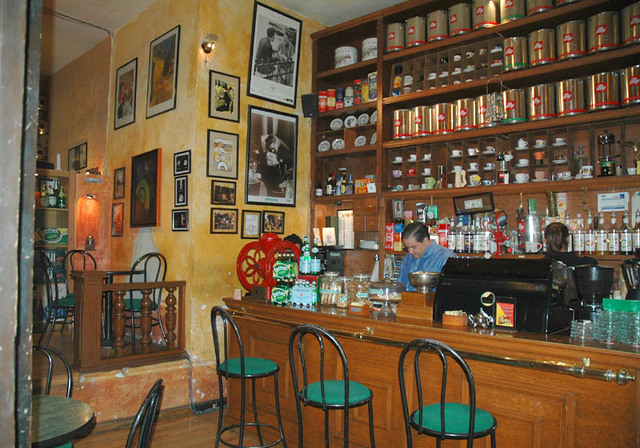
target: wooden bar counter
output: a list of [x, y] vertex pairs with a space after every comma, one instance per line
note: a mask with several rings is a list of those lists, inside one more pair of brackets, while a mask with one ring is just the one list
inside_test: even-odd
[[[348, 315], [336, 309], [304, 310], [278, 307], [262, 303], [225, 299], [242, 333], [246, 356], [267, 357], [280, 365], [280, 401], [288, 446], [297, 446], [297, 420], [288, 355], [288, 339], [293, 327], [305, 323], [318, 324], [333, 332], [341, 342], [347, 355], [352, 379], [363, 383], [373, 390], [376, 446], [392, 448], [406, 446], [401, 402], [398, 381], [398, 360], [402, 344], [417, 338], [432, 338], [442, 341], [461, 353], [469, 363], [475, 379], [478, 406], [492, 413], [497, 418], [497, 446], [505, 448], [539, 447], [544, 448], [576, 447], [615, 448], [640, 447], [640, 389], [637, 378], [640, 371], [640, 351], [624, 346], [609, 348], [602, 344], [590, 342], [588, 346], [572, 344], [567, 336], [496, 332], [443, 328], [440, 324], [425, 320], [398, 318], [392, 322]], [[308, 407], [303, 409], [305, 424], [305, 448], [324, 447], [323, 419], [320, 411]], [[350, 425], [350, 446], [368, 446], [368, 421], [365, 407], [352, 411]], [[260, 418], [275, 424], [272, 380], [259, 382], [259, 399]], [[333, 412], [331, 418], [331, 446], [342, 446], [342, 413]], [[466, 399], [466, 388], [460, 373], [456, 372], [450, 379], [451, 400]], [[232, 418], [239, 415], [239, 382], [230, 380], [228, 404]], [[441, 381], [433, 369], [434, 376], [423, 378], [423, 385], [432, 381], [431, 393], [436, 401]], [[435, 447], [435, 439], [427, 436], [414, 437], [414, 447]], [[489, 438], [474, 441], [474, 446], [489, 447]], [[446, 441], [443, 446], [462, 446], [453, 441]], [[415, 408], [414, 397], [409, 396], [410, 408]]]

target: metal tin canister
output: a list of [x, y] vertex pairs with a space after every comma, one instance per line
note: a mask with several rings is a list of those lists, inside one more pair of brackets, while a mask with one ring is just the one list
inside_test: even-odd
[[589, 17], [588, 22], [588, 37], [589, 53], [594, 53], [607, 50], [615, 49], [620, 47], [619, 38], [618, 13], [614, 11], [605, 11]]
[[635, 43], [640, 43], [640, 2], [636, 2], [622, 9], [621, 15], [622, 33], [622, 41], [623, 45], [629, 45]]
[[580, 1], [581, 0], [555, 0], [555, 6], [558, 7], [563, 6], [568, 4], [573, 3]]
[[451, 37], [471, 32], [471, 5], [467, 3], [457, 3], [448, 8], [449, 32], [449, 36]]
[[531, 66], [546, 64], [556, 62], [555, 29], [542, 29], [531, 32], [528, 37], [529, 61]]
[[454, 111], [454, 131], [474, 130], [477, 126], [476, 113], [475, 99], [472, 98], [456, 99]]
[[392, 23], [387, 26], [386, 49], [387, 52], [403, 50], [405, 47], [405, 32], [404, 23]]
[[619, 76], [617, 72], [601, 72], [603, 73], [593, 74], [587, 78], [588, 104], [589, 111], [594, 111], [598, 110], [616, 108], [620, 106], [619, 95]]
[[427, 16], [427, 41], [432, 42], [445, 39], [448, 37], [448, 12], [445, 10], [437, 10], [430, 12]]
[[527, 122], [526, 105], [526, 95], [524, 89], [511, 89], [503, 91], [503, 102], [506, 116], [503, 120], [503, 124], [510, 124], [523, 122]]
[[525, 17], [525, 0], [500, 0], [500, 13], [501, 23], [505, 23], [516, 20], [521, 19]]
[[498, 7], [494, 0], [474, 0], [473, 5], [472, 18], [474, 30], [479, 29], [496, 26], [499, 24]]
[[640, 104], [640, 64], [623, 69], [621, 72], [621, 80], [620, 78], [621, 87], [622, 105], [627, 106], [636, 104]]
[[372, 72], [367, 75], [368, 85], [368, 98], [365, 99], [365, 103], [367, 101], [373, 101], [377, 99], [377, 72]]
[[586, 35], [585, 33], [586, 25], [585, 21], [580, 20], [576, 20], [563, 23], [556, 28], [557, 59], [560, 61], [567, 59], [574, 58], [586, 55]]
[[318, 94], [318, 111], [321, 112], [325, 112], [327, 109], [327, 91], [319, 91]]
[[539, 13], [544, 12], [548, 10], [553, 9], [554, 5], [553, 4], [553, 0], [526, 0], [526, 11], [527, 16], [533, 15]]
[[377, 37], [373, 37], [362, 40], [362, 61], [373, 59], [377, 58]]
[[556, 117], [555, 108], [555, 86], [552, 84], [541, 84], [528, 87], [529, 119], [533, 121], [547, 119]]
[[432, 107], [434, 118], [434, 134], [446, 134], [454, 132], [454, 107], [452, 103], [438, 103]]
[[585, 103], [585, 81], [581, 78], [574, 78], [561, 81], [556, 84], [556, 92], [557, 116], [562, 117], [576, 115], [586, 113], [587, 111]]
[[477, 97], [475, 104], [476, 104], [476, 120], [478, 128], [491, 127], [495, 126], [498, 124], [490, 120], [489, 115], [489, 103], [491, 95], [485, 94]]
[[528, 67], [527, 44], [527, 37], [518, 36], [506, 38], [504, 41], [504, 71], [520, 69]]
[[411, 137], [411, 128], [412, 122], [410, 109], [398, 109], [393, 111], [393, 130], [392, 139], [406, 139]]
[[355, 47], [347, 46], [343, 46], [335, 49], [335, 68], [338, 68], [354, 64], [358, 61], [358, 52]]
[[412, 109], [412, 128], [411, 133], [412, 137], [422, 137], [430, 135], [432, 133], [431, 128], [431, 111], [429, 106], [417, 106]]
[[411, 47], [426, 44], [426, 18], [422, 16], [415, 16], [407, 19], [406, 26], [406, 37], [405, 39], [407, 47]]

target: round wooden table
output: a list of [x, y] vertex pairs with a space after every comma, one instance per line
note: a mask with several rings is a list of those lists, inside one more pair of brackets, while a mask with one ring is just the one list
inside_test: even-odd
[[31, 441], [33, 447], [51, 447], [63, 444], [78, 436], [92, 423], [94, 415], [93, 409], [86, 403], [70, 398], [59, 396], [45, 395], [47, 396], [32, 396], [32, 422]]

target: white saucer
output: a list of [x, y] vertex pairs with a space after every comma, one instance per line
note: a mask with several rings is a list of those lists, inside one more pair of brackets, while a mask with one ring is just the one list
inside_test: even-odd
[[542, 149], [548, 146], [546, 145], [533, 145], [533, 148], [538, 149]]
[[583, 179], [589, 179], [593, 178], [593, 176], [583, 175], [580, 177]]
[[426, 162], [431, 160], [431, 157], [427, 158], [423, 157], [421, 160], [421, 161]]
[[555, 142], [555, 140], [552, 144], [552, 146], [557, 146], [555, 147], [564, 146], [566, 145], [566, 141], [564, 142]]
[[343, 126], [343, 120], [339, 118], [334, 118], [330, 123], [330, 129], [334, 130], [338, 130], [342, 128]]
[[567, 159], [562, 159], [564, 160], [552, 160], [551, 163], [556, 164], [562, 164], [567, 163]]
[[344, 146], [345, 144], [343, 139], [338, 138], [338, 139], [333, 140], [332, 144], [331, 145], [334, 150], [344, 149]]
[[377, 111], [373, 111], [370, 116], [369, 121], [371, 124], [375, 124], [377, 121]]
[[478, 172], [478, 169], [474, 169], [470, 168], [466, 171], [469, 173], [473, 173]]
[[363, 113], [357, 117], [357, 123], [359, 126], [363, 126], [366, 125], [369, 121], [369, 116], [367, 113]]
[[317, 148], [319, 152], [323, 152], [327, 151], [331, 149], [331, 144], [329, 141], [325, 140], [321, 142], [320, 142]]
[[370, 139], [370, 145], [373, 145], [377, 143], [377, 134], [375, 133], [373, 133]]
[[571, 176], [567, 178], [559, 178], [558, 176], [558, 179], [562, 181], [571, 180], [575, 177]]
[[450, 158], [460, 158], [463, 156], [461, 155], [450, 155]]
[[530, 182], [528, 181], [521, 181], [523, 182], [514, 181], [514, 183], [518, 184], [522, 184]]
[[531, 182], [545, 182], [549, 180], [547, 179], [543, 179], [539, 180], [537, 179], [532, 179]]
[[528, 146], [522, 147], [518, 146], [513, 149], [515, 150], [526, 150], [530, 148]]
[[521, 164], [515, 164], [514, 166], [518, 168], [527, 168], [531, 166], [527, 164], [526, 165], [522, 164]]
[[394, 164], [401, 164], [404, 162], [402, 161], [395, 161], [395, 160], [391, 163]]
[[345, 118], [344, 123], [345, 128], [350, 128], [354, 127], [358, 124], [358, 120], [354, 115], [350, 115]]
[[494, 170], [494, 167], [483, 167], [483, 170], [486, 171], [490, 171]]
[[355, 139], [354, 144], [355, 147], [361, 147], [366, 145], [367, 144], [367, 140], [366, 136], [362, 135], [360, 135]]
[[495, 151], [483, 151], [482, 154], [486, 155], [495, 154]]

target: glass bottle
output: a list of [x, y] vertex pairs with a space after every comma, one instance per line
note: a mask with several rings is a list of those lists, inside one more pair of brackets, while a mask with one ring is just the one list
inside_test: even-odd
[[455, 251], [457, 229], [455, 217], [451, 217], [450, 222], [450, 229], [447, 238], [447, 246], [450, 250]]
[[596, 253], [599, 255], [606, 255], [608, 248], [608, 233], [605, 227], [604, 214], [601, 212], [598, 218], [596, 234]]
[[317, 238], [314, 238], [313, 242], [313, 246], [311, 248], [311, 275], [317, 275], [321, 273], [321, 261]]
[[348, 195], [353, 195], [354, 193], [354, 183], [353, 179], [352, 174], [349, 174], [347, 184], [346, 182], [345, 194]]
[[61, 185], [58, 193], [57, 200], [57, 207], [60, 208], [66, 208], [67, 206], [67, 202], [66, 195], [64, 192], [63, 186]]
[[311, 254], [310, 250], [308, 237], [304, 235], [302, 250], [301, 248], [301, 253], [299, 267], [299, 272], [304, 275], [309, 275], [311, 272]]
[[315, 192], [315, 196], [318, 197], [322, 197], [323, 195], [323, 189], [320, 181], [318, 181], [316, 187]]
[[524, 239], [525, 231], [525, 227], [526, 217], [525, 210], [523, 204], [523, 194], [524, 193], [520, 192], [520, 202], [518, 208], [516, 212], [517, 232], [518, 236], [518, 248], [520, 252], [525, 253], [525, 237]]
[[620, 236], [619, 231], [616, 226], [617, 222], [616, 216], [613, 212], [612, 215], [610, 225], [608, 232], [608, 240], [609, 254], [613, 255], [617, 255], [620, 250]]
[[474, 236], [472, 223], [470, 217], [469, 220], [467, 224], [464, 229], [464, 248], [463, 252], [468, 253], [473, 253], [473, 236]]
[[480, 218], [476, 215], [474, 219], [473, 232], [473, 249], [474, 253], [481, 253], [485, 251], [483, 246], [484, 240], [480, 222]]
[[587, 229], [585, 232], [585, 252], [591, 255], [595, 253], [596, 247], [596, 240], [595, 236], [596, 232], [591, 213], [589, 210], [587, 221]]
[[635, 225], [634, 225], [632, 233], [633, 246], [633, 250], [640, 249], [640, 210], [638, 210], [635, 214]]
[[458, 223], [456, 227], [456, 235], [455, 248], [455, 252], [460, 253], [464, 252], [464, 233], [463, 220], [462, 216], [458, 216]]
[[333, 194], [333, 180], [332, 176], [329, 176], [327, 179], [325, 186], [325, 195], [328, 196], [332, 196]]
[[47, 195], [47, 190], [46, 185], [42, 182], [40, 189], [40, 202], [38, 205], [42, 207], [47, 207], [48, 202]]
[[629, 226], [629, 220], [628, 215], [626, 212], [623, 216], [623, 223], [620, 229], [620, 253], [623, 255], [629, 255], [633, 254], [633, 243], [632, 232]]
[[572, 237], [573, 245], [573, 252], [579, 255], [584, 255], [585, 249], [585, 236], [584, 221], [581, 213], [578, 213], [576, 220], [576, 228], [573, 234], [573, 239]]

